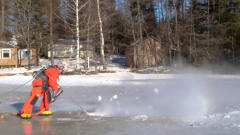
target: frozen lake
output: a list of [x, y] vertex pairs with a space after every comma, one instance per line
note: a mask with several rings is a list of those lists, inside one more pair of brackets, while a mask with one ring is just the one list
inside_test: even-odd
[[[9, 116], [5, 112], [15, 112], [20, 109], [25, 100], [30, 93], [31, 87], [28, 85], [15, 90], [13, 85], [4, 83], [0, 87], [0, 112], [6, 114], [0, 121], [0, 132], [6, 134], [30, 134], [48, 135], [52, 134], [63, 135], [78, 135], [76, 134], [94, 135], [98, 134], [105, 135], [131, 135], [135, 134], [146, 135], [222, 135], [238, 135], [240, 132], [240, 82], [240, 76], [222, 75], [197, 75], [188, 74], [184, 75], [177, 75], [173, 77], [156, 77], [149, 75], [142, 75], [145, 77], [139, 78], [104, 79], [105, 81], [97, 81], [89, 82], [84, 85], [83, 80], [78, 86], [76, 80], [73, 80], [74, 85], [67, 85], [71, 83], [66, 81], [74, 78], [70, 77], [65, 77], [60, 81], [65, 81], [63, 84], [64, 92], [58, 100], [51, 106], [51, 110], [54, 111], [54, 115], [50, 117], [35, 117], [30, 120], [24, 120]], [[34, 109], [37, 110], [39, 105], [38, 103]]]

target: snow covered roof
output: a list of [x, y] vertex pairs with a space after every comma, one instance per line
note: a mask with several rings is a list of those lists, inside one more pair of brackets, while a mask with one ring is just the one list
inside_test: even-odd
[[16, 36], [14, 35], [13, 35], [10, 41], [1, 40], [0, 43], [0, 47], [5, 48], [13, 48], [17, 47], [18, 43], [17, 42]]
[[153, 40], [160, 43], [162, 45], [160, 40], [152, 36], [150, 36], [143, 39], [143, 41], [139, 40], [138, 40], [129, 45], [128, 47], [137, 46], [141, 45], [146, 44], [146, 41], [151, 40]]
[[[77, 45], [77, 41], [73, 39], [58, 39], [55, 43], [55, 45]], [[82, 44], [92, 43], [91, 39], [90, 41], [84, 40], [80, 40], [79, 43]]]
[[0, 41], [0, 47], [3, 48], [14, 48], [16, 46], [9, 45], [8, 42], [4, 41]]

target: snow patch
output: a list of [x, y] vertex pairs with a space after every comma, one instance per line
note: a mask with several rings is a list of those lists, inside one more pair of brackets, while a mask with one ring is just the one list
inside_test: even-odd
[[[137, 80], [156, 79], [170, 79], [174, 78], [174, 75], [160, 74], [156, 74], [142, 75], [134, 73], [126, 72], [119, 72], [115, 73], [105, 73], [94, 75], [71, 75], [67, 76], [63, 75], [60, 75], [59, 84], [62, 86], [89, 86], [108, 85], [122, 85], [123, 81], [127, 81], [127, 82], [124, 83], [131, 83], [127, 80]], [[26, 76], [18, 74], [17, 75], [11, 76], [1, 76], [0, 79], [0, 84], [19, 85], [23, 84], [28, 81], [34, 78], [31, 77], [33, 76]], [[31, 85], [31, 82], [30, 82], [25, 85]], [[140, 83], [134, 83], [137, 85], [142, 84]]]
[[217, 125], [219, 126], [217, 127], [228, 128], [236, 128], [234, 127], [240, 128], [240, 111], [236, 110], [235, 111], [227, 112], [228, 113], [223, 113], [211, 114], [206, 116], [202, 119], [194, 122], [190, 124], [195, 128], [200, 127], [207, 127], [207, 128], [216, 126]]
[[102, 96], [98, 96], [98, 101], [102, 101]]
[[93, 116], [104, 117], [109, 115], [105, 112], [95, 112], [91, 113], [88, 113], [89, 116]]
[[155, 87], [154, 92], [157, 94], [159, 94], [159, 90], [156, 88]]
[[240, 115], [240, 111], [234, 111], [224, 114], [224, 118], [227, 119], [228, 119], [235, 116]]

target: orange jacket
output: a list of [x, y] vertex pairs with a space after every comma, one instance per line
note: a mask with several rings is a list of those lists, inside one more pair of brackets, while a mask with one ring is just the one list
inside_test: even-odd
[[57, 69], [53, 67], [49, 68], [44, 71], [46, 76], [48, 77], [48, 84], [53, 90], [55, 92], [59, 90], [58, 86], [57, 81], [59, 77], [59, 73], [58, 69]]

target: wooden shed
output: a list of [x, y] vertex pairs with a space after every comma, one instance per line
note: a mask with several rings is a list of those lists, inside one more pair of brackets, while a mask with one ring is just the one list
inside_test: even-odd
[[127, 48], [125, 52], [126, 60], [126, 65], [132, 68], [136, 68], [151, 67], [155, 66], [166, 65], [168, 60], [168, 54], [167, 47], [162, 45], [158, 40], [152, 37], [150, 37], [141, 42], [139, 41], [136, 42], [132, 44], [128, 47]]
[[[1, 41], [0, 44], [0, 66], [13, 66], [17, 67], [20, 66], [24, 66], [28, 65], [28, 55], [29, 53], [26, 48], [18, 48], [18, 46], [13, 46], [6, 43], [8, 42]], [[32, 48], [30, 52], [31, 60], [31, 65], [37, 65], [38, 61], [37, 49], [33, 48]]]

